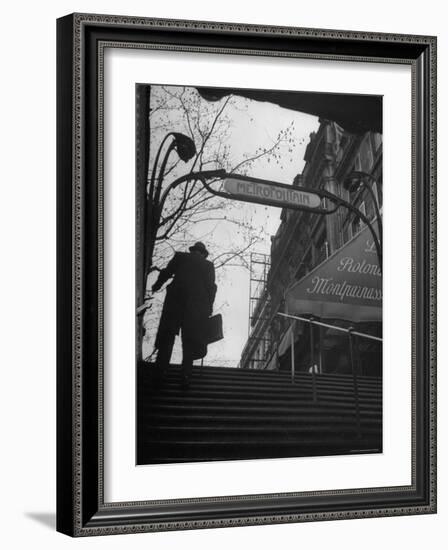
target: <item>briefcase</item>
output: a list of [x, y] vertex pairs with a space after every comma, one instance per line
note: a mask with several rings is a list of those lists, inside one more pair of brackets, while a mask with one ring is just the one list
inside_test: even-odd
[[217, 314], [210, 317], [207, 322], [206, 331], [206, 338], [207, 344], [213, 343], [220, 340], [224, 337], [223, 333], [222, 314]]

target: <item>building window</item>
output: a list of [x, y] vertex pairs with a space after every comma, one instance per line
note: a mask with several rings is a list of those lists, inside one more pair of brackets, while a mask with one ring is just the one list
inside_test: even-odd
[[326, 226], [324, 226], [315, 244], [315, 260], [314, 265], [318, 265], [328, 258], [329, 254], [329, 247], [327, 239], [327, 235]]
[[352, 229], [350, 224], [346, 223], [344, 223], [342, 232], [343, 236], [343, 244], [344, 244], [349, 241], [352, 237]]
[[313, 265], [312, 261], [312, 257], [311, 248], [299, 264], [299, 266], [295, 276], [296, 280], [300, 280], [301, 279], [311, 270]]
[[[351, 225], [352, 225], [352, 234], [355, 235], [365, 226], [365, 224], [361, 219], [361, 218], [355, 215]], [[364, 200], [359, 203], [356, 206], [361, 213], [362, 211], [362, 214], [366, 215], [366, 205]]]

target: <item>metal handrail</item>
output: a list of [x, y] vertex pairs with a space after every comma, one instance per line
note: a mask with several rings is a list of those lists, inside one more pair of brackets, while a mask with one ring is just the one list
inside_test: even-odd
[[364, 333], [353, 330], [353, 329], [341, 327], [325, 323], [308, 318], [277, 312], [277, 316], [278, 315], [289, 318], [306, 322], [317, 325], [322, 326], [343, 332], [350, 333], [354, 335], [366, 338], [373, 340], [382, 342], [384, 340], [380, 337], [379, 337]]
[[[383, 338], [353, 330], [353, 327], [346, 328], [316, 320], [313, 318], [309, 318], [278, 312], [277, 315], [291, 319], [291, 327], [293, 328], [297, 320], [310, 323], [310, 346], [312, 357], [312, 368], [311, 372], [312, 380], [312, 388], [313, 402], [317, 404], [318, 396], [316, 374], [314, 367], [314, 337], [312, 327], [316, 325], [340, 331], [348, 334], [350, 353], [350, 358], [352, 366], [353, 385], [355, 402], [355, 416], [356, 428], [358, 437], [362, 436], [361, 423], [361, 418], [358, 375], [357, 360], [355, 356], [353, 336], [361, 337], [380, 342], [382, 342]], [[291, 330], [291, 381], [294, 385], [295, 371], [295, 358], [294, 347], [295, 343], [293, 330]]]

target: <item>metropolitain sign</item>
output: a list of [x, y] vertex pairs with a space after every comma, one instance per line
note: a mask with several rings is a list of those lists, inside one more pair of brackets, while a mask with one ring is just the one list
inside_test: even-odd
[[322, 205], [320, 196], [315, 193], [298, 188], [296, 188], [291, 185], [287, 185], [244, 177], [229, 177], [224, 180], [224, 190], [231, 196], [240, 200], [246, 200], [257, 203], [289, 208], [308, 210], [322, 210]]

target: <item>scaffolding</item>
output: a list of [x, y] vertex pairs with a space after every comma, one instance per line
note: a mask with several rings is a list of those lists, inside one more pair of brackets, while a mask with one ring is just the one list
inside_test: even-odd
[[270, 331], [264, 326], [266, 321], [270, 321], [270, 299], [267, 287], [268, 278], [271, 265], [270, 255], [253, 252], [250, 255], [249, 307], [248, 332], [248, 338], [243, 352], [240, 366], [244, 368], [264, 368], [267, 358], [268, 352], [271, 346], [270, 335]]
[[270, 256], [266, 254], [252, 252], [250, 255], [250, 270], [249, 293], [249, 314], [248, 335], [249, 337], [253, 327], [259, 319], [259, 311], [263, 299], [267, 294], [267, 282], [271, 263], [270, 262]]

